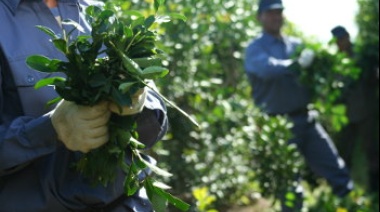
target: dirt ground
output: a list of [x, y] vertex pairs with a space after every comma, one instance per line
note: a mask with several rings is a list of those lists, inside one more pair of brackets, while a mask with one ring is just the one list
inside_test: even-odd
[[257, 204], [254, 206], [242, 207], [238, 207], [230, 209], [227, 211], [225, 212], [272, 212], [274, 211], [269, 208], [271, 208], [271, 204], [267, 201], [263, 200], [259, 200]]

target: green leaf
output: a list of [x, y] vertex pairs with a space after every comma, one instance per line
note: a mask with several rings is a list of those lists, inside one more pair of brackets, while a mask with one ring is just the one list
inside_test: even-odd
[[50, 28], [45, 26], [37, 25], [36, 27], [47, 34], [48, 35], [53, 39], [57, 39], [59, 36]]
[[332, 110], [334, 114], [345, 115], [347, 111], [347, 109], [345, 105], [339, 104], [341, 105], [337, 105], [333, 107], [332, 106]]
[[33, 56], [29, 56], [26, 61], [27, 65], [31, 68], [38, 71], [48, 73], [56, 72], [57, 70], [52, 67], [51, 65], [52, 61], [50, 58], [40, 55], [31, 55]]
[[152, 171], [158, 175], [165, 177], [171, 177], [172, 175], [172, 174], [158, 167], [143, 159], [139, 153], [138, 155], [139, 159]]
[[166, 68], [158, 66], [152, 66], [143, 70], [142, 75], [142, 77], [148, 79], [152, 79], [161, 78], [165, 76], [169, 73], [169, 70]]
[[150, 201], [151, 201], [154, 211], [159, 212], [166, 212], [167, 206], [167, 199], [157, 193], [151, 179], [147, 179], [145, 185], [146, 190]]
[[123, 11], [123, 15], [130, 16], [134, 16], [140, 18], [145, 16], [139, 11], [133, 10], [125, 10], [127, 11]]
[[67, 44], [66, 40], [62, 39], [54, 39], [53, 42], [54, 46], [63, 53], [66, 54], [67, 52]]
[[[159, 188], [154, 186], [152, 180], [150, 180], [148, 179], [145, 185], [146, 185], [147, 190], [150, 190], [148, 194], [149, 198], [158, 198], [154, 195], [158, 195], [167, 200], [167, 201], [178, 209], [182, 211], [187, 211], [190, 209], [190, 205], [179, 199], [173, 196], [169, 193]], [[161, 211], [163, 212], [167, 211], [165, 210]]]
[[125, 94], [125, 93], [129, 92], [129, 91], [132, 87], [132, 86], [136, 84], [138, 82], [128, 82], [120, 84], [119, 89], [121, 92]]
[[97, 17], [101, 20], [106, 20], [113, 16], [114, 16], [114, 12], [111, 10], [106, 10], [102, 11], [100, 15]]
[[78, 23], [77, 22], [70, 19], [66, 19], [62, 21], [62, 25], [72, 26], [79, 31], [83, 33], [85, 32], [84, 28]]
[[137, 149], [142, 149], [146, 147], [145, 144], [142, 143], [135, 139], [136, 138], [131, 137], [130, 140], [132, 146]]
[[132, 104], [132, 100], [129, 94], [124, 94], [120, 92], [120, 91], [115, 88], [113, 88], [112, 91], [112, 99], [117, 105], [122, 107], [129, 106]]
[[147, 168], [147, 167], [143, 162], [139, 160], [135, 160], [134, 162], [136, 166], [137, 167], [141, 170], [146, 170]]
[[287, 201], [286, 200], [285, 205], [290, 208], [295, 208], [295, 204], [291, 201]]
[[158, 175], [165, 177], [172, 177], [172, 174], [152, 164], [144, 160], [141, 161], [147, 166], [147, 167], [151, 169], [151, 171], [152, 171]]
[[124, 189], [125, 193], [127, 196], [131, 196], [133, 195], [140, 189], [140, 185], [139, 185], [137, 180], [136, 179], [135, 172], [136, 168], [134, 163], [132, 163], [129, 168], [127, 177], [125, 178], [124, 185]]
[[121, 58], [123, 62], [124, 68], [128, 70], [130, 72], [134, 74], [141, 75], [142, 73], [142, 71], [138, 64], [131, 59], [122, 52], [121, 51], [117, 51], [117, 52]]
[[124, 34], [126, 38], [130, 38], [133, 37], [133, 30], [129, 28], [125, 27], [127, 28], [124, 28]]
[[86, 14], [92, 17], [95, 17], [99, 15], [102, 10], [98, 7], [94, 6], [90, 6], [86, 8]]
[[296, 195], [292, 192], [288, 192], [286, 195], [286, 200], [295, 201], [296, 199]]
[[185, 22], [187, 21], [187, 17], [184, 15], [177, 13], [173, 13], [169, 14], [169, 17], [173, 20], [181, 20]]
[[135, 58], [132, 60], [138, 64], [140, 68], [146, 68], [152, 66], [161, 66], [162, 64], [162, 60], [159, 58]]
[[136, 28], [144, 26], [145, 21], [145, 17], [143, 16], [144, 17], [140, 17], [133, 21], [132, 26], [132, 28]]
[[165, 190], [173, 189], [171, 187], [163, 183], [159, 182], [154, 182], [153, 185], [158, 188]]
[[154, 0], [154, 6], [156, 11], [158, 11], [159, 7], [163, 4], [164, 4], [165, 0]]
[[170, 14], [169, 14], [165, 16], [160, 16], [156, 18], [156, 22], [159, 23], [165, 23], [169, 22], [173, 20], [181, 20], [185, 22], [187, 21], [186, 15], [185, 17], [184, 15], [177, 13], [172, 13]]
[[46, 86], [52, 86], [56, 84], [54, 83], [61, 82], [65, 82], [66, 80], [65, 78], [61, 77], [51, 77], [53, 78], [48, 78], [39, 80], [35, 85], [34, 87], [35, 89], [39, 89]]
[[55, 104], [61, 101], [62, 99], [62, 97], [57, 97], [53, 99], [49, 101], [48, 101], [47, 105], [50, 106]]
[[123, 36], [124, 34], [125, 28], [129, 28], [127, 27], [125, 27], [125, 23], [121, 22], [120, 22], [116, 19], [114, 24], [115, 26], [115, 35], [119, 36]]
[[145, 21], [144, 25], [147, 29], [151, 27], [155, 22], [156, 20], [155, 16], [149, 16]]

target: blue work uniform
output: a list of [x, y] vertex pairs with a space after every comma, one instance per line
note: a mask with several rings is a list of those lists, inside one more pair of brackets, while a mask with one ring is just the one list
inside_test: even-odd
[[307, 107], [310, 102], [310, 96], [307, 88], [300, 83], [296, 74], [287, 68], [292, 64], [291, 56], [301, 44], [300, 40], [295, 38], [289, 37], [276, 38], [270, 34], [263, 33], [249, 45], [246, 51], [245, 68], [252, 87], [252, 94], [256, 105], [270, 115], [287, 115], [294, 124], [293, 131], [295, 138], [288, 142], [297, 144], [300, 151], [305, 158], [307, 163], [314, 172], [320, 176], [326, 178], [333, 188], [335, 195], [343, 196], [350, 192], [352, 188], [352, 182], [348, 172], [343, 161], [339, 156], [333, 143], [328, 135], [321, 125], [316, 121], [312, 111], [308, 111]]
[[[80, 175], [77, 171], [72, 169], [72, 165], [82, 154], [68, 150], [58, 139], [48, 114], [54, 107], [47, 107], [46, 103], [57, 96], [55, 89], [46, 87], [38, 90], [33, 88], [37, 81], [51, 75], [38, 72], [28, 68], [25, 61], [28, 56], [37, 54], [46, 55], [52, 58], [65, 59], [63, 54], [56, 50], [45, 33], [36, 28], [36, 24], [46, 26], [57, 32], [62, 31], [61, 27], [50, 10], [42, 0], [0, 0], [0, 212], [37, 212], [96, 211], [119, 212], [131, 211], [146, 212], [153, 211], [145, 193], [143, 189], [131, 197], [125, 197], [123, 189], [124, 173], [119, 169], [115, 182], [105, 186], [93, 186], [89, 180]], [[144, 112], [136, 116], [141, 141], [150, 147], [163, 137], [167, 130], [168, 125], [165, 105], [155, 92], [149, 90]], [[58, 0], [58, 9], [62, 20], [71, 19], [79, 23], [89, 34], [90, 28], [82, 12], [88, 6], [97, 3], [89, 0]], [[76, 31], [71, 35], [76, 36], [83, 33]], [[129, 164], [131, 160], [130, 155], [125, 158]], [[69, 32], [71, 26], [62, 26]]]

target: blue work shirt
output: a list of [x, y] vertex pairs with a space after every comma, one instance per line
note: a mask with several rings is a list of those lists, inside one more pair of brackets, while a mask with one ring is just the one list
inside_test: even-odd
[[[57, 51], [50, 41], [47, 35], [34, 26], [39, 25], [47, 26], [57, 32], [61, 31], [60, 26], [50, 10], [42, 0], [0, 0], [0, 124], [0, 212], [23, 212], [98, 211], [102, 210], [111, 211], [152, 211], [142, 191], [131, 197], [125, 197], [123, 189], [124, 173], [119, 169], [115, 182], [106, 187], [100, 186], [95, 187], [76, 171], [71, 168], [73, 163], [80, 157], [82, 153], [69, 151], [58, 139], [49, 117], [50, 108], [46, 107], [46, 102], [58, 96], [53, 88], [34, 89], [35, 82], [50, 75], [29, 69], [25, 61], [28, 56], [36, 54], [46, 55], [52, 58], [64, 59], [64, 55]], [[168, 127], [165, 105], [154, 91], [149, 90], [144, 112], [136, 116], [141, 141], [150, 147], [163, 137]], [[62, 20], [71, 19], [81, 24], [87, 33], [91, 31], [81, 11], [96, 2], [87, 0], [58, 0], [58, 6]], [[126, 161], [130, 162], [130, 155], [126, 157]], [[78, 31], [72, 35], [80, 35]]]
[[284, 36], [280, 39], [266, 33], [263, 33], [249, 45], [246, 51], [245, 65], [245, 69], [250, 81], [252, 88], [252, 94], [257, 106], [261, 107], [264, 111], [270, 114], [285, 114], [295, 112], [301, 110], [306, 109], [310, 99], [308, 91], [306, 87], [301, 85], [298, 80], [298, 76], [287, 68], [294, 62], [290, 59], [292, 55], [301, 43], [299, 39]]

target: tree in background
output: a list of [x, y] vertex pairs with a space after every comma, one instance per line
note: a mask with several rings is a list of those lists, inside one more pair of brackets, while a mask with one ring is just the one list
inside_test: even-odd
[[376, 134], [375, 140], [371, 147], [372, 151], [365, 153], [375, 156], [369, 161], [370, 177], [370, 190], [379, 193], [379, 183], [377, 179], [379, 178], [379, 106], [379, 1], [373, 0], [358, 0], [359, 7], [360, 9], [356, 19], [359, 29], [359, 33], [356, 41], [359, 66], [363, 69], [364, 75], [362, 76], [365, 81], [370, 92], [374, 99], [369, 103], [374, 106], [373, 108], [373, 115], [376, 122], [376, 126], [375, 130]]
[[359, 8], [360, 8], [359, 12], [357, 16], [357, 22], [359, 29], [359, 33], [357, 39], [357, 44], [359, 48], [360, 55], [363, 62], [361, 65], [363, 68], [370, 69], [379, 68], [379, 1], [373, 0], [358, 0]]

